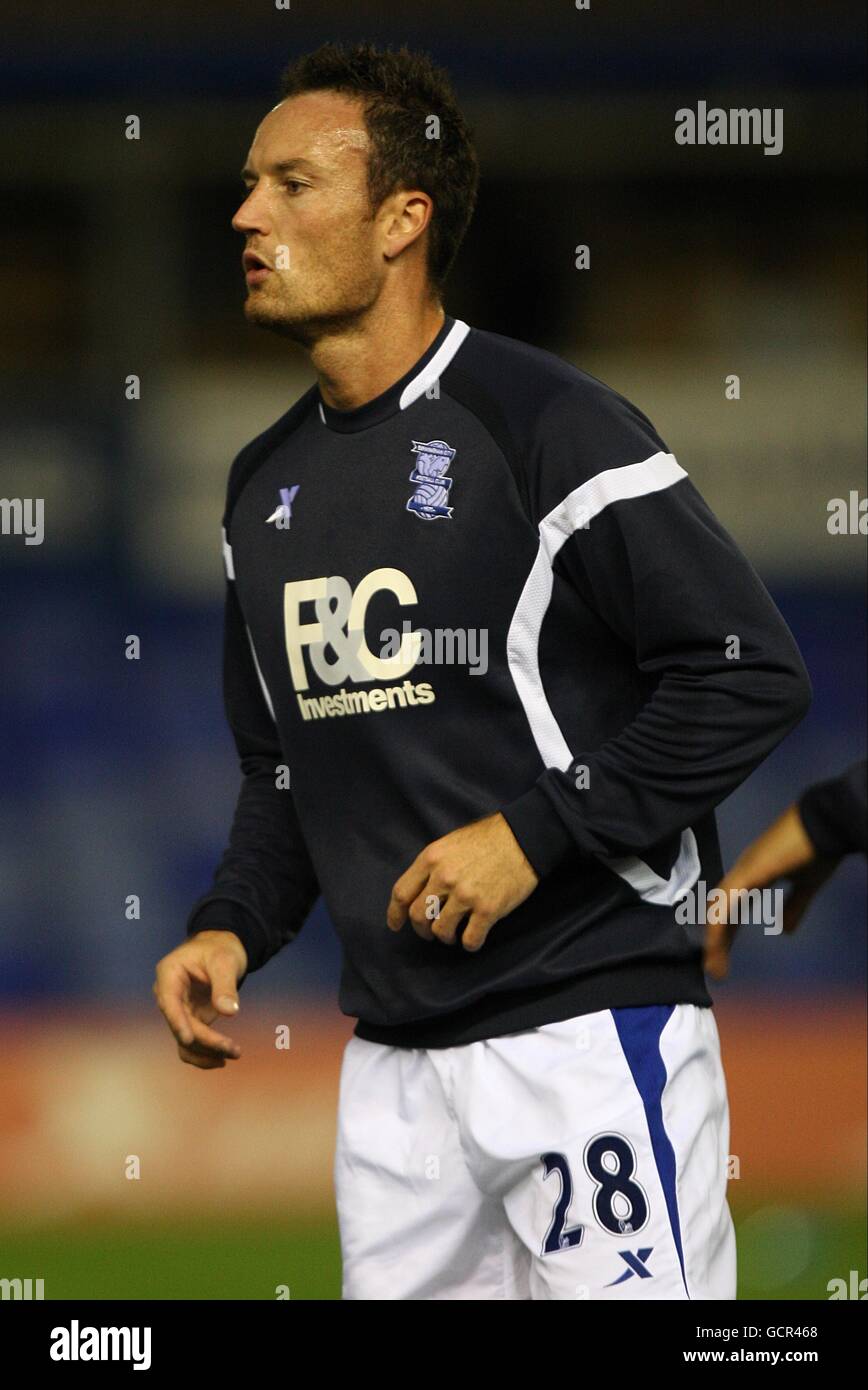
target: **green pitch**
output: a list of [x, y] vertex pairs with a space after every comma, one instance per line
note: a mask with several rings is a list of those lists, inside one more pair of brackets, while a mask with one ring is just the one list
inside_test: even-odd
[[44, 1278], [45, 1299], [275, 1300], [277, 1286], [288, 1286], [290, 1299], [334, 1300], [340, 1298], [340, 1254], [336, 1225], [331, 1217], [307, 1223], [209, 1212], [197, 1220], [164, 1220], [135, 1225], [104, 1221], [59, 1226], [31, 1234], [19, 1228], [0, 1228], [0, 1277]]
[[[0, 1278], [44, 1278], [46, 1299], [226, 1299], [273, 1300], [278, 1286], [289, 1286], [291, 1300], [335, 1300], [340, 1298], [340, 1261], [337, 1231], [332, 1217], [285, 1221], [264, 1217], [241, 1217], [237, 1212], [224, 1215], [210, 1213], [197, 1220], [164, 1220], [135, 1225], [99, 1220], [43, 1228], [37, 1233], [17, 1227], [0, 1226]], [[832, 1277], [848, 1278], [851, 1269], [866, 1277], [866, 1232], [864, 1211], [809, 1207], [792, 1203], [734, 1213], [739, 1239], [740, 1299], [828, 1299], [827, 1284]]]

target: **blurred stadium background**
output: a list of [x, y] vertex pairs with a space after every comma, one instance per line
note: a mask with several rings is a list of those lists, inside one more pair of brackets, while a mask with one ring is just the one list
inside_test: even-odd
[[[338, 1067], [352, 1024], [336, 1010], [337, 952], [332, 926], [318, 907], [297, 942], [245, 985], [236, 1031], [245, 1059], [213, 1074], [182, 1067], [149, 995], [155, 961], [179, 940], [190, 904], [208, 884], [230, 822], [238, 777], [219, 690], [222, 573], [218, 536], [225, 477], [234, 451], [290, 405], [311, 379], [301, 354], [243, 322], [239, 240], [228, 225], [239, 198], [238, 169], [287, 59], [330, 38], [421, 45], [449, 68], [477, 135], [483, 176], [479, 207], [447, 295], [447, 310], [471, 323], [556, 350], [636, 401], [755, 563], [797, 637], [814, 681], [815, 705], [804, 723], [720, 812], [727, 861], [807, 784], [865, 755], [865, 541], [827, 532], [828, 500], [864, 491], [863, 19], [861, 5], [729, 0], [668, 4], [476, 3], [315, 5], [213, 0], [203, 9], [154, 0], [143, 10], [90, 0], [68, 6], [36, 0], [4, 22], [0, 180], [5, 208], [0, 275], [9, 328], [3, 347], [3, 496], [45, 498], [45, 543], [3, 535], [0, 734], [6, 745], [0, 799], [0, 1277], [44, 1277], [46, 1297], [271, 1298], [285, 1284], [294, 1298], [338, 1298], [341, 1283], [330, 1175]], [[714, 990], [730, 1091], [741, 1297], [826, 1299], [829, 1279], [865, 1273], [865, 866], [846, 862], [793, 940], [742, 930], [731, 980]], [[702, 99], [710, 105], [784, 108], [784, 153], [768, 158], [756, 147], [677, 147], [673, 113]], [[591, 245], [591, 270], [573, 269], [576, 244]], [[727, 374], [740, 375], [741, 400], [724, 399]], [[141, 117], [141, 140], [123, 138], [127, 115]], [[142, 377], [141, 400], [124, 398], [128, 374]], [[141, 660], [125, 660], [127, 635], [141, 637]], [[127, 895], [141, 897], [141, 920], [126, 919]], [[273, 1044], [279, 1026], [291, 1028], [288, 1051]], [[124, 1176], [130, 1154], [142, 1164], [138, 1181]]]

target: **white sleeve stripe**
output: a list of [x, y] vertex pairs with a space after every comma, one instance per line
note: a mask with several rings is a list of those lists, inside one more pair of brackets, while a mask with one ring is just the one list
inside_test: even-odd
[[585, 527], [590, 520], [614, 502], [647, 495], [666, 488], [688, 475], [671, 453], [659, 452], [644, 461], [604, 471], [578, 487], [542, 519], [539, 528], [541, 541], [551, 561], [565, 541], [576, 531]]
[[[265, 702], [272, 720], [276, 724], [273, 704], [258, 661], [249, 627], [245, 626], [254, 665]], [[234, 581], [235, 577], [232, 550], [227, 539], [225, 528], [221, 529], [223, 554], [227, 578]]]
[[[565, 541], [613, 502], [643, 496], [667, 488], [688, 475], [671, 454], [660, 452], [641, 462], [604, 471], [572, 491], [539, 524], [540, 546], [515, 609], [507, 637], [507, 657], [510, 671], [544, 767], [567, 771], [572, 760], [572, 754], [547, 699], [539, 668], [539, 641], [543, 622], [551, 600], [554, 579], [552, 565]], [[663, 879], [636, 857], [603, 860], [648, 902], [675, 903], [698, 878], [700, 867], [695, 837], [689, 828], [682, 833], [681, 851], [668, 879]]]
[[545, 696], [539, 669], [538, 648], [540, 634], [553, 589], [553, 562], [565, 541], [612, 502], [648, 494], [669, 486], [687, 475], [671, 454], [658, 453], [643, 462], [605, 471], [578, 487], [544, 517], [539, 526], [540, 546], [516, 607], [507, 637], [508, 663], [534, 738], [545, 766], [566, 769], [571, 762], [571, 753]]
[[273, 722], [276, 722], [272, 701], [267, 687], [258, 661], [249, 627], [246, 627], [247, 635], [256, 672], [260, 685], [268, 710]]
[[232, 551], [231, 546], [229, 545], [225, 528], [221, 528], [222, 548], [227, 579], [234, 580], [235, 576]]

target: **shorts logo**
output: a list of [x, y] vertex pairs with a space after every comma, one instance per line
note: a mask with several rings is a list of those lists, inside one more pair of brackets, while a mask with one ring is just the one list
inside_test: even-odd
[[422, 519], [431, 520], [441, 517], [451, 518], [453, 508], [446, 504], [454, 479], [445, 475], [457, 451], [441, 439], [427, 442], [413, 441], [412, 450], [417, 456], [417, 462], [409, 477], [410, 481], [416, 484], [416, 490], [405, 506]]
[[610, 1282], [609, 1287], [622, 1283], [632, 1278], [634, 1274], [643, 1279], [652, 1278], [654, 1274], [645, 1266], [653, 1250], [654, 1247], [640, 1248], [636, 1254], [630, 1251], [619, 1251], [620, 1256], [629, 1267], [615, 1280]]

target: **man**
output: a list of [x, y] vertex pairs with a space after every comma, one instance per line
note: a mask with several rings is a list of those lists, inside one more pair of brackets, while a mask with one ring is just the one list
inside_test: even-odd
[[[477, 157], [446, 77], [421, 55], [327, 45], [288, 68], [281, 101], [258, 127], [243, 173], [248, 193], [233, 222], [244, 238], [248, 319], [305, 345], [317, 384], [234, 460], [225, 506], [225, 699], [244, 774], [229, 845], [211, 890], [191, 911], [188, 941], [159, 962], [155, 992], [187, 1063], [222, 1067], [239, 1049], [209, 1024], [237, 1008], [237, 984], [296, 935], [321, 891], [343, 945], [341, 1009], [358, 1020], [341, 1073], [335, 1180], [347, 1299], [734, 1298], [736, 1254], [725, 1188], [729, 1116], [718, 1039], [701, 968], [701, 948], [676, 921], [674, 906], [699, 878], [721, 873], [713, 811], [806, 711], [810, 687], [791, 636], [756, 575], [711, 514], [645, 416], [615, 392], [552, 355], [445, 315], [441, 290], [475, 204]], [[486, 634], [487, 667], [429, 662], [435, 636]]]
[[731, 924], [728, 919], [732, 895], [766, 888], [782, 878], [791, 881], [784, 907], [782, 927], [788, 935], [795, 931], [817, 892], [833, 874], [842, 860], [853, 853], [868, 854], [868, 762], [861, 760], [834, 777], [811, 784], [739, 857], [718, 886], [723, 892], [722, 909], [705, 927], [705, 969], [713, 978], [724, 979], [729, 971], [730, 952], [738, 929], [738, 912]]

